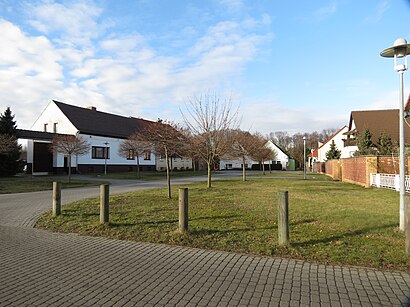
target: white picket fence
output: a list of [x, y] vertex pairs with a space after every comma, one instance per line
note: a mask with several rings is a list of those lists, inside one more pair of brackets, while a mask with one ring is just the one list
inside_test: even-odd
[[[370, 176], [370, 185], [379, 188], [394, 189], [392, 190], [400, 191], [400, 186], [399, 175], [397, 174], [381, 174], [379, 173], [375, 174], [371, 173]], [[405, 189], [406, 191], [410, 191], [410, 176], [406, 175], [405, 180]]]

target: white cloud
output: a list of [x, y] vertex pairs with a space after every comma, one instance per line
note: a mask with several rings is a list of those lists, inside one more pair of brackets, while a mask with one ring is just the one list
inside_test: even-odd
[[274, 101], [258, 101], [251, 104], [247, 104], [240, 109], [241, 113], [243, 113], [242, 128], [247, 130], [258, 131], [264, 134], [277, 131], [287, 131], [291, 134], [299, 132], [307, 132], [320, 131], [326, 128], [339, 128], [348, 123], [350, 113], [349, 109], [342, 112], [340, 110], [336, 115], [333, 108], [328, 108], [309, 106], [305, 108], [295, 107], [286, 107]]
[[39, 101], [47, 102], [50, 98], [50, 94], [60, 88], [63, 82], [63, 68], [58, 62], [61, 58], [60, 54], [55, 50], [49, 40], [43, 36], [29, 36], [21, 31], [18, 27], [7, 21], [0, 19], [0, 40], [2, 44], [2, 48], [0, 48], [0, 86], [0, 100], [2, 104], [9, 105], [14, 107], [13, 112], [17, 114], [16, 118], [21, 120], [18, 124], [22, 124], [27, 127], [30, 126], [33, 120], [33, 113], [37, 111]]
[[246, 64], [254, 59], [261, 44], [272, 38], [268, 35], [257, 34], [262, 24], [270, 22], [266, 16], [259, 20], [236, 22], [231, 21], [219, 22], [209, 27], [205, 34], [197, 38], [189, 49], [179, 50], [178, 55], [166, 56], [149, 44], [141, 33], [123, 34], [119, 35], [101, 19], [102, 10], [90, 2], [84, 3], [74, 2], [66, 5], [48, 1], [37, 6], [30, 4], [31, 15], [30, 24], [44, 35], [36, 36], [22, 32], [18, 26], [4, 20], [0, 20], [0, 40], [3, 46], [0, 50], [0, 94], [1, 110], [11, 104], [20, 128], [28, 128], [49, 100], [54, 99], [77, 105], [95, 105], [99, 109], [114, 113], [155, 119], [159, 117], [173, 119], [179, 117], [178, 105], [182, 104], [188, 97], [210, 89], [234, 88], [237, 77]]
[[98, 18], [101, 14], [102, 10], [90, 2], [89, 3], [81, 2], [71, 2], [67, 5], [54, 2], [47, 1], [42, 3], [39, 5], [29, 5], [31, 19], [29, 21], [30, 24], [39, 31], [45, 34], [61, 33], [61, 38], [65, 41], [67, 41], [82, 45], [89, 45], [91, 40], [101, 35], [109, 26], [110, 24], [98, 23]]
[[380, 21], [383, 17], [385, 13], [389, 9], [390, 5], [390, 1], [386, 0], [384, 0], [379, 2], [371, 14], [365, 20], [365, 22], [374, 23], [376, 23]]
[[318, 19], [323, 19], [329, 16], [334, 14], [337, 10], [337, 6], [335, 2], [333, 2], [329, 4], [329, 5], [321, 7], [314, 12], [314, 17]]

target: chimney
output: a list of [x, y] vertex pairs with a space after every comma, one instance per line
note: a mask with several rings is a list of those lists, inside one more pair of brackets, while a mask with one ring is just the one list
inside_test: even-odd
[[87, 109], [94, 111], [95, 111], [98, 109], [94, 106], [88, 106]]

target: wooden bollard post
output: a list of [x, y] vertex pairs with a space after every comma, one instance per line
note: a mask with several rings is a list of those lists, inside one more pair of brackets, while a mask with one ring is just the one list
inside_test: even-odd
[[179, 231], [183, 233], [184, 233], [188, 231], [188, 188], [180, 188], [179, 191]]
[[100, 224], [108, 224], [109, 222], [109, 185], [107, 184], [101, 184], [100, 187]]
[[52, 215], [55, 217], [61, 215], [61, 183], [59, 182], [53, 182], [52, 204]]
[[289, 243], [289, 231], [288, 210], [288, 191], [280, 191], [282, 192], [278, 192], [278, 241], [279, 245], [285, 245]]
[[405, 196], [404, 203], [404, 222], [405, 240], [405, 248], [406, 254], [410, 256], [410, 195], [406, 194]]

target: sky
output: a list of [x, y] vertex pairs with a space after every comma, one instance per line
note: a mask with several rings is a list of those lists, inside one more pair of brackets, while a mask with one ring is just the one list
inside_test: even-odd
[[[51, 99], [83, 107], [94, 106], [100, 111], [154, 120], [160, 119], [181, 122], [188, 101], [205, 93], [215, 93], [223, 99], [232, 99], [234, 106], [239, 106], [242, 129], [264, 133], [286, 131], [290, 133], [319, 131], [329, 128], [338, 128], [348, 124], [351, 110], [359, 110], [399, 108], [399, 75], [394, 72], [393, 60], [380, 57], [380, 52], [400, 37], [410, 39], [410, 0], [336, 0], [332, 1], [226, 0], [160, 0], [30, 1], [0, 0], [0, 113], [10, 106], [20, 129], [29, 129]], [[410, 85], [405, 85], [405, 97], [410, 93]]]

